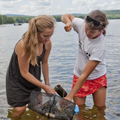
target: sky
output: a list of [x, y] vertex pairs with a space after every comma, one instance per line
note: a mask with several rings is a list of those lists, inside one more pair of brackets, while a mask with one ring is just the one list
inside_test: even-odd
[[115, 10], [119, 9], [120, 11], [120, 0], [0, 0], [0, 14], [4, 15], [7, 14], [13, 14], [26, 15], [35, 16], [43, 14], [56, 15], [60, 15], [68, 13], [72, 14], [73, 13], [87, 14], [93, 10], [97, 9], [102, 10]]

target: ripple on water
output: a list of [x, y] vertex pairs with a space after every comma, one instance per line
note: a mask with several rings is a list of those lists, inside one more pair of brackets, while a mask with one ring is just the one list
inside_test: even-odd
[[[51, 53], [49, 58], [50, 76], [50, 84], [52, 88], [54, 88], [56, 84], [61, 84], [59, 85], [65, 86], [65, 90], [70, 93], [72, 83], [73, 71], [76, 59], [78, 47], [78, 37], [76, 33], [72, 30], [70, 33], [70, 37], [68, 42], [68, 34], [64, 31], [63, 30], [64, 26], [65, 25], [60, 22], [59, 22], [54, 34], [51, 39], [52, 41], [52, 48]], [[107, 28], [107, 36], [106, 34], [107, 48], [108, 48], [106, 57], [107, 57], [106, 61], [107, 67], [107, 76], [108, 84], [107, 93], [106, 104], [105, 115], [101, 116], [106, 120], [119, 120], [120, 118], [120, 76], [119, 78], [120, 72], [120, 27], [117, 26], [120, 24], [120, 20], [109, 20], [109, 25]], [[0, 117], [6, 117], [8, 113], [6, 112], [10, 111], [9, 112], [11, 115], [11, 111], [9, 110], [8, 109], [9, 105], [8, 106], [6, 97], [5, 88], [5, 76], [6, 72], [10, 59], [12, 53], [14, 49], [16, 42], [20, 39], [22, 35], [26, 30], [28, 26], [28, 24], [20, 27], [15, 27], [12, 25], [7, 26], [9, 27], [0, 27], [0, 46], [1, 44], [0, 51]], [[93, 110], [93, 102], [92, 95], [91, 95], [87, 97], [86, 103], [88, 107], [87, 106], [83, 109], [84, 113], [84, 117], [85, 116], [92, 119], [90, 120], [103, 120], [96, 117], [101, 117], [95, 114], [99, 112], [94, 108]], [[37, 120], [36, 116], [39, 116], [39, 115], [33, 112], [27, 112], [26, 110], [26, 114], [24, 114], [25, 117], [21, 120], [25, 120], [26, 117], [30, 120], [33, 115], [36, 120]], [[40, 119], [45, 120], [49, 120], [44, 117], [40, 117]], [[77, 120], [77, 116], [76, 114], [76, 118]]]

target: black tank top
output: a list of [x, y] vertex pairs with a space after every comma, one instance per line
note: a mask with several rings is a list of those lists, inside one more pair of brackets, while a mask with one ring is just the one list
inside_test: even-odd
[[[7, 72], [6, 77], [7, 85], [8, 87], [12, 85], [13, 86], [17, 86], [21, 89], [22, 89], [27, 92], [27, 91], [31, 90], [29, 91], [36, 89], [37, 87], [37, 86], [31, 83], [24, 78], [22, 76], [20, 72], [20, 69], [19, 68], [17, 54], [15, 53], [15, 49], [14, 51], [11, 58], [9, 66]], [[45, 44], [43, 44], [43, 51], [41, 55], [39, 56], [37, 56], [37, 61], [38, 65], [33, 66], [32, 64], [29, 64], [29, 72], [36, 78], [41, 81], [41, 66], [40, 62], [41, 62], [44, 56], [45, 52]]]

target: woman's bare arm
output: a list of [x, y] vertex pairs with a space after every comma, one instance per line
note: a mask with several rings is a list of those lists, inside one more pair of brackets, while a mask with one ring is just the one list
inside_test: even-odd
[[93, 61], [89, 60], [81, 75], [77, 81], [75, 85], [66, 98], [67, 99], [71, 101], [73, 98], [83, 85], [88, 77], [99, 63], [99, 61]]

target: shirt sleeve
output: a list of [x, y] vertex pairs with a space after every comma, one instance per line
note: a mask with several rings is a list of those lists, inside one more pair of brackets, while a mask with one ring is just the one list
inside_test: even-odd
[[83, 19], [79, 18], [74, 18], [72, 22], [73, 26], [73, 28], [78, 34], [78, 32], [82, 25], [84, 21]]
[[103, 61], [105, 58], [106, 53], [106, 49], [100, 49], [102, 50], [95, 48], [97, 49], [93, 49], [91, 56], [90, 55], [89, 60]]

